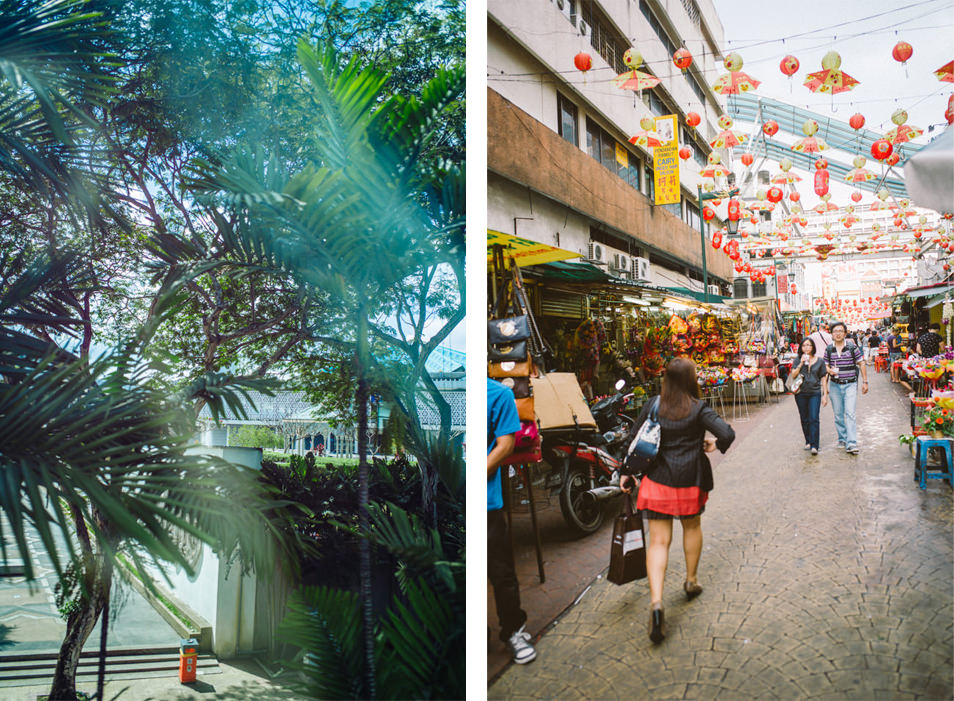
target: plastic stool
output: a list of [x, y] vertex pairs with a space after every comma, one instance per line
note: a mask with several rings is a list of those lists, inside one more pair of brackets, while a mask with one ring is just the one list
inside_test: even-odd
[[[947, 479], [954, 489], [954, 451], [952, 451], [952, 439], [948, 438], [937, 439], [925, 436], [917, 436], [917, 444], [915, 470], [919, 480], [920, 489], [926, 489], [926, 480], [931, 479]], [[927, 465], [930, 448], [938, 448], [944, 452], [943, 465], [930, 467]]]

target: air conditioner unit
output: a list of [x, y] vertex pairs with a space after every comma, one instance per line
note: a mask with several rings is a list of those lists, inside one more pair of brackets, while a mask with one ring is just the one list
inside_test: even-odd
[[631, 268], [633, 279], [639, 281], [646, 282], [650, 282], [650, 263], [648, 259], [640, 257], [635, 257], [631, 259]]
[[590, 27], [588, 23], [581, 19], [579, 22], [579, 28], [580, 34], [584, 37], [589, 37], [591, 32]]
[[588, 246], [588, 260], [602, 262], [604, 259], [604, 252], [601, 245], [591, 241]]

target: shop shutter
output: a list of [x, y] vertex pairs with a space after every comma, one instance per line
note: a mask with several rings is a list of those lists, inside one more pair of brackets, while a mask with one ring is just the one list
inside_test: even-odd
[[540, 311], [542, 316], [558, 317], [578, 319], [584, 318], [584, 297], [581, 295], [553, 292], [543, 294], [540, 304]]

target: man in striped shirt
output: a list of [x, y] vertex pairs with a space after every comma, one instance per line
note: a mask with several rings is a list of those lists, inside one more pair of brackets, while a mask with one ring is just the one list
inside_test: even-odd
[[828, 373], [823, 389], [822, 405], [826, 405], [830, 395], [833, 410], [839, 446], [845, 446], [847, 453], [858, 455], [856, 418], [857, 388], [859, 371], [862, 379], [862, 395], [868, 392], [867, 371], [862, 351], [857, 345], [846, 341], [847, 328], [843, 322], [835, 322], [831, 327], [833, 343], [825, 349], [824, 358], [828, 368]]

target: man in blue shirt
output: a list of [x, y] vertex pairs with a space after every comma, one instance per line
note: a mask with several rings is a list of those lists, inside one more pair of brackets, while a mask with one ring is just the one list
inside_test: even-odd
[[828, 368], [828, 374], [823, 390], [822, 405], [826, 405], [830, 395], [833, 410], [839, 446], [845, 446], [847, 453], [858, 455], [856, 417], [857, 391], [859, 371], [862, 379], [862, 395], [868, 392], [867, 369], [862, 352], [856, 344], [846, 341], [846, 325], [842, 322], [835, 322], [831, 327], [833, 343], [825, 349], [824, 358]]
[[487, 407], [488, 413], [487, 428], [488, 446], [487, 451], [488, 543], [487, 556], [488, 576], [493, 587], [496, 606], [501, 627], [500, 639], [508, 644], [515, 662], [522, 665], [536, 658], [536, 652], [531, 643], [531, 635], [525, 631], [526, 614], [520, 604], [519, 585], [514, 567], [513, 554], [506, 521], [502, 511], [503, 499], [500, 463], [514, 451], [515, 435], [521, 428], [513, 393], [510, 389], [488, 377], [487, 384]]

